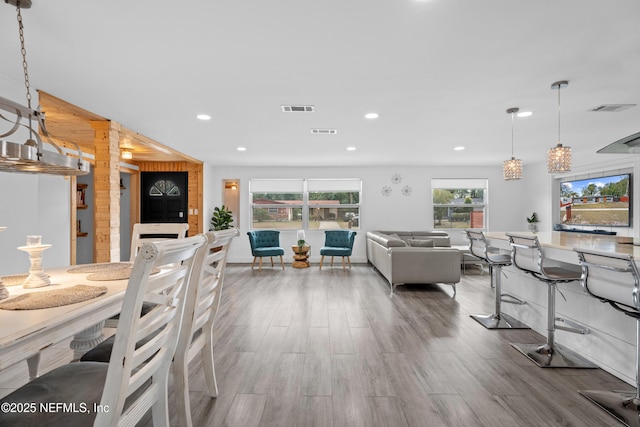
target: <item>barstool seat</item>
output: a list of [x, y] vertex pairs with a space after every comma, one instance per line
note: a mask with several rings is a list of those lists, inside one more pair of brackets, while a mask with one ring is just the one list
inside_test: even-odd
[[636, 298], [639, 293], [640, 275], [634, 259], [631, 255], [616, 254], [579, 248], [573, 248], [578, 254], [582, 267], [582, 276], [581, 283], [584, 290], [590, 295], [605, 303], [609, 303], [611, 307], [636, 320], [636, 358], [635, 362], [636, 384], [635, 394], [620, 391], [580, 390], [581, 394], [627, 426], [640, 426], [640, 301]]
[[512, 257], [513, 263], [516, 267], [548, 285], [547, 292], [547, 338], [546, 343], [525, 344], [521, 343], [511, 343], [511, 345], [539, 366], [547, 368], [596, 368], [596, 366], [578, 354], [555, 342], [555, 330], [561, 330], [582, 334], [589, 334], [589, 329], [569, 320], [557, 317], [555, 311], [555, 298], [558, 283], [566, 283], [580, 280], [582, 271], [580, 266], [553, 260], [553, 265], [547, 262], [537, 237], [533, 235], [522, 235], [511, 233], [506, 233], [512, 247]]
[[510, 316], [501, 312], [501, 302], [523, 305], [525, 302], [511, 295], [507, 294], [501, 292], [501, 283], [502, 267], [511, 265], [511, 255], [500, 253], [497, 249], [489, 246], [482, 231], [465, 230], [470, 243], [470, 252], [477, 257], [482, 259], [489, 265], [490, 273], [491, 287], [495, 289], [495, 313], [486, 315], [471, 315], [471, 317], [488, 329], [529, 329], [529, 326]]

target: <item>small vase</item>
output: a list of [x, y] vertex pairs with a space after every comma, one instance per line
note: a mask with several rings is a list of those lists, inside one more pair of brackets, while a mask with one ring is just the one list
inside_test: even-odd
[[537, 231], [537, 227], [535, 223], [529, 223], [528, 226], [528, 230], [532, 232], [536, 232]]

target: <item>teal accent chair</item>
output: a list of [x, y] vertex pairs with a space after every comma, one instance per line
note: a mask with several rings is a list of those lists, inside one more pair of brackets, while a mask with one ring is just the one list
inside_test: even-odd
[[351, 256], [355, 237], [357, 233], [355, 231], [347, 230], [325, 230], [325, 244], [320, 250], [321, 257], [320, 266], [321, 270], [325, 256], [331, 256], [331, 267], [333, 264], [334, 256], [342, 256], [342, 264], [343, 270], [346, 270], [345, 265], [345, 256], [348, 261], [349, 267], [351, 268], [350, 256]]
[[262, 266], [262, 258], [266, 256], [270, 257], [272, 268], [274, 265], [273, 256], [280, 256], [281, 266], [284, 271], [284, 265], [283, 260], [284, 250], [281, 246], [280, 248], [279, 237], [280, 232], [275, 230], [256, 230], [247, 232], [251, 247], [252, 254], [254, 257], [252, 264], [252, 270], [254, 267], [256, 258], [260, 258], [259, 263], [259, 269], [261, 272]]

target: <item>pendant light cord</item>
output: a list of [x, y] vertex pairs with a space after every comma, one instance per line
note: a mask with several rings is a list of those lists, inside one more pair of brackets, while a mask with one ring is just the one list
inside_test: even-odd
[[559, 84], [558, 87], [558, 142], [557, 142], [559, 146], [561, 144], [561, 140], [560, 135], [561, 137], [561, 105], [560, 98], [561, 84]]
[[[21, 48], [22, 61], [26, 94], [27, 105], [30, 111], [32, 110], [31, 102], [30, 83], [28, 72], [28, 68], [26, 56], [26, 51], [24, 37], [24, 28], [22, 20], [21, 10], [20, 5], [20, 1], [18, 0], [16, 4], [17, 6], [17, 19], [19, 31], [19, 35]], [[33, 137], [32, 130], [32, 118], [30, 113], [28, 120], [29, 120], [30, 141]]]
[[514, 114], [516, 114], [512, 112], [511, 114], [512, 130], [512, 159], [514, 159], [515, 158], [514, 153]]

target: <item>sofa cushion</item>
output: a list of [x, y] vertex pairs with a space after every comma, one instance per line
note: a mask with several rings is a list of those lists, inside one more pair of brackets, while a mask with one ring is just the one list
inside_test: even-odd
[[409, 247], [435, 247], [435, 245], [434, 240], [430, 239], [408, 239], [407, 242]]
[[[407, 242], [403, 239], [396, 233], [391, 233], [393, 234], [389, 234], [389, 238], [392, 239], [397, 240], [398, 242], [398, 244], [393, 246], [407, 246]], [[390, 244], [389, 246], [391, 246]]]

